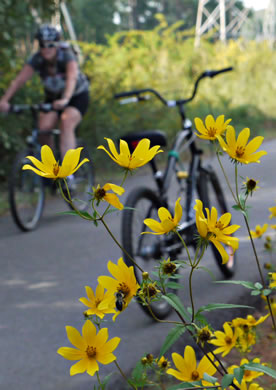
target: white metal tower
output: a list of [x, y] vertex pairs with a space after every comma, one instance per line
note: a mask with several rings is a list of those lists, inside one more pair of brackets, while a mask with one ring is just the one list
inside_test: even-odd
[[269, 41], [272, 47], [274, 43], [276, 36], [275, 28], [276, 18], [276, 0], [270, 0], [268, 6], [265, 11], [264, 15], [263, 30], [263, 38]]
[[[227, 37], [232, 36], [237, 36], [239, 32], [242, 25], [247, 18], [249, 10], [245, 8], [241, 11], [235, 4], [238, 0], [216, 0], [216, 5], [213, 10], [208, 9], [207, 4], [210, 0], [199, 0], [196, 24], [196, 29], [195, 46], [199, 46], [200, 42], [200, 37], [209, 30], [214, 29], [219, 32], [219, 38], [222, 42], [226, 42]], [[231, 16], [230, 21], [226, 24], [226, 14], [227, 10]]]

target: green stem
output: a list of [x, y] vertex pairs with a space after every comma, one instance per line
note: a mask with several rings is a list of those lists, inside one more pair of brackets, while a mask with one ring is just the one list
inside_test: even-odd
[[[261, 277], [262, 285], [265, 286], [265, 282], [264, 278], [260, 264], [255, 246], [250, 230], [249, 224], [247, 219], [245, 215], [244, 214], [245, 225], [246, 223], [247, 230], [249, 234], [250, 239], [253, 250], [257, 265], [260, 276]], [[269, 310], [273, 325], [275, 332], [276, 330], [276, 325], [274, 317], [271, 306], [270, 300], [268, 296], [266, 296], [266, 298]]]
[[[161, 320], [156, 317], [151, 308], [150, 304], [148, 304], [148, 309], [150, 313], [154, 319], [156, 321], [160, 323], [174, 324], [177, 325], [183, 325], [183, 322], [173, 321], [171, 321]], [[191, 323], [185, 323], [185, 326], [191, 325]]]
[[194, 320], [195, 311], [194, 304], [193, 296], [192, 285], [192, 278], [193, 272], [195, 268], [196, 267], [192, 266], [191, 271], [189, 277], [189, 290], [190, 298], [192, 309], [192, 323]]
[[125, 249], [118, 241], [110, 230], [108, 226], [105, 222], [103, 218], [100, 215], [99, 219], [103, 224], [109, 234], [113, 240], [117, 245], [125, 254], [139, 270], [143, 273], [144, 271], [135, 261]]
[[122, 376], [131, 387], [135, 390], [137, 390], [137, 387], [130, 383], [124, 372], [122, 370], [116, 360], [114, 362], [117, 368]]
[[100, 377], [98, 371], [96, 371], [97, 379], [99, 383], [101, 389], [105, 389], [104, 388], [100, 380]]
[[184, 240], [180, 234], [176, 229], [175, 232], [179, 238], [185, 248], [186, 251], [188, 256], [189, 261], [191, 266], [193, 266], [193, 265], [189, 251], [189, 250]]
[[232, 189], [229, 181], [225, 171], [222, 164], [218, 153], [216, 153], [218, 161], [224, 176], [229, 189], [236, 203], [238, 203], [238, 201], [235, 196]]
[[236, 194], [238, 202], [238, 203], [241, 207], [239, 198], [238, 185], [238, 171], [237, 162], [235, 162], [235, 180]]
[[70, 205], [77, 214], [82, 218], [86, 220], [93, 220], [93, 218], [92, 216], [88, 217], [82, 214], [74, 205], [72, 201], [70, 193], [66, 180], [64, 178], [64, 182], [66, 187], [68, 198], [65, 195], [62, 188], [60, 181], [58, 181], [58, 185], [61, 193], [62, 198], [68, 203], [70, 204]]

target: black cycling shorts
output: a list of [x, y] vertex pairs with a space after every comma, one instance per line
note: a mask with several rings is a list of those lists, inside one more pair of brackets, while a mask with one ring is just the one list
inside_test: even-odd
[[[69, 106], [76, 108], [81, 114], [82, 116], [83, 117], [86, 112], [88, 108], [89, 102], [89, 92], [87, 91], [85, 91], [81, 93], [72, 97], [66, 107], [70, 107]], [[58, 98], [56, 99], [52, 99], [46, 98], [45, 103], [51, 103], [55, 100], [58, 100]], [[64, 110], [64, 109], [59, 111], [58, 110], [59, 116]]]

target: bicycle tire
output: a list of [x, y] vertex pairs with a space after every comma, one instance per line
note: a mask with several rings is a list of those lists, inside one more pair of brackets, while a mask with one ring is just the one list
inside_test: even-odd
[[[144, 187], [140, 187], [132, 190], [127, 198], [123, 212], [121, 231], [122, 237], [122, 243], [124, 248], [135, 261], [143, 270], [150, 273], [158, 264], [158, 260], [161, 260], [163, 254], [159, 252], [161, 246], [160, 244], [163, 239], [164, 242], [164, 235], [157, 235], [147, 234], [141, 235], [142, 232], [151, 230], [143, 223], [144, 219], [149, 218], [158, 219], [157, 212], [162, 205], [157, 195], [151, 189]], [[160, 319], [166, 318], [173, 308], [164, 300], [162, 299], [159, 301], [151, 303], [151, 309], [155, 316]], [[124, 261], [129, 266], [134, 266], [134, 270], [137, 281], [140, 284], [142, 280], [142, 276], [141, 272], [133, 263], [126, 254], [123, 254]], [[142, 309], [152, 318], [147, 306], [142, 305], [140, 301], [138, 300]], [[157, 253], [151, 253], [147, 250], [156, 248]]]
[[[91, 158], [88, 149], [85, 144], [81, 139], [77, 139], [77, 147], [83, 147], [81, 154], [80, 161], [86, 157], [90, 161], [82, 165], [74, 174], [74, 180], [71, 189], [69, 184], [70, 191], [74, 207], [81, 211], [85, 211], [89, 208], [90, 204], [91, 196], [88, 192], [92, 192], [92, 188], [94, 184], [94, 171]], [[71, 209], [74, 208], [69, 204], [68, 204]]]
[[22, 231], [26, 232], [34, 230], [38, 224], [43, 212], [45, 199], [45, 192], [42, 178], [30, 170], [22, 170], [23, 164], [30, 164], [30, 161], [25, 157], [29, 155], [33, 155], [33, 151], [29, 149], [26, 149], [16, 155], [11, 170], [9, 180], [9, 201], [11, 213], [15, 223]]
[[[211, 209], [214, 205], [218, 212], [218, 216], [220, 216], [228, 211], [228, 209], [224, 194], [218, 178], [216, 174], [212, 168], [210, 166], [207, 170], [201, 169], [200, 171], [198, 183], [198, 191], [201, 199], [203, 203], [203, 208], [207, 207], [207, 208]], [[237, 265], [236, 255], [230, 246], [226, 246], [226, 250], [229, 255], [229, 259], [227, 263], [222, 264], [221, 256], [219, 252], [213, 244], [211, 244], [212, 250], [216, 263], [221, 271], [225, 278], [231, 278], [235, 273]]]

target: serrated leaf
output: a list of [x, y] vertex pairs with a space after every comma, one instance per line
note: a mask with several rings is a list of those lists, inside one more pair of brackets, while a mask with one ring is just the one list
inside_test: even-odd
[[254, 289], [254, 283], [252, 282], [247, 281], [231, 280], [225, 280], [223, 281], [216, 281], [213, 283], [217, 283], [232, 284], [236, 284], [241, 285], [249, 289]]
[[224, 309], [241, 308], [248, 308], [253, 309], [253, 307], [245, 305], [231, 304], [224, 304], [216, 303], [214, 304], [210, 304], [200, 307], [196, 314], [206, 311], [208, 312], [214, 310]]
[[166, 295], [162, 295], [162, 298], [166, 300], [174, 309], [178, 311], [187, 322], [190, 322], [191, 318], [190, 316], [184, 307], [179, 297], [176, 295], [172, 293], [167, 293]]
[[239, 367], [238, 367], [234, 369], [234, 375], [239, 384], [241, 384], [244, 374], [244, 372], [243, 368]]
[[222, 389], [225, 389], [226, 388], [233, 382], [234, 376], [233, 374], [226, 374], [222, 379], [221, 383]]
[[159, 359], [163, 356], [168, 349], [173, 345], [186, 330], [186, 327], [183, 325], [177, 325], [172, 329], [170, 330], [161, 348], [159, 355]]
[[247, 363], [240, 367], [246, 369], [244, 370], [249, 370], [254, 371], [261, 372], [267, 375], [268, 375], [273, 378], [276, 379], [276, 370], [275, 370], [271, 368], [258, 363]]
[[209, 375], [210, 374], [204, 373], [203, 378], [205, 380], [213, 384], [217, 384], [215, 383], [219, 380], [218, 379], [214, 377]]
[[183, 289], [184, 287], [183, 285], [176, 282], [171, 281], [165, 284], [166, 288], [177, 289]]

